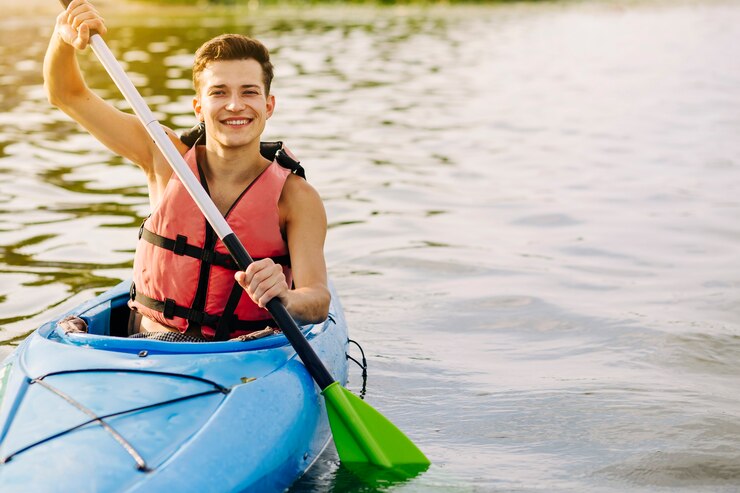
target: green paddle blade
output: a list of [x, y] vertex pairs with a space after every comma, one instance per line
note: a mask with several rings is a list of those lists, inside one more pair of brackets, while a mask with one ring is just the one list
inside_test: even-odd
[[430, 462], [424, 454], [398, 428], [372, 407], [343, 387], [337, 381], [324, 388], [322, 393], [325, 397], [329, 420], [334, 440], [341, 462], [345, 464], [371, 464], [381, 467], [418, 473], [427, 468]]

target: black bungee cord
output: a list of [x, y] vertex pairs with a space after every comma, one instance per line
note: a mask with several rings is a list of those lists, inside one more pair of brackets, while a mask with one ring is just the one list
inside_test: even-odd
[[361, 363], [353, 357], [348, 353], [345, 354], [347, 358], [352, 361], [360, 367], [362, 371], [362, 387], [359, 396], [363, 400], [366, 393], [367, 379], [368, 375], [367, 370], [367, 362], [363, 348], [360, 345], [357, 341], [351, 339], [347, 339], [349, 343], [355, 344], [361, 353]]
[[[145, 472], [151, 471], [143, 458], [133, 446], [104, 420], [113, 417], [175, 403], [203, 396], [217, 394], [228, 394], [231, 390], [213, 381], [199, 377], [174, 373], [135, 369], [122, 369], [93, 369], [71, 370], [54, 372], [38, 377], [29, 380], [29, 385], [38, 384], [61, 398], [91, 418], [84, 422], [30, 444], [5, 456], [0, 462], [7, 463], [18, 455], [35, 447], [60, 437], [93, 423], [99, 423], [124, 449], [135, 460], [138, 470]], [[141, 373], [189, 379], [212, 385], [214, 389], [154, 403], [99, 416], [76, 400], [43, 380], [48, 377], [62, 374], [85, 373], [90, 372], [118, 372]]]

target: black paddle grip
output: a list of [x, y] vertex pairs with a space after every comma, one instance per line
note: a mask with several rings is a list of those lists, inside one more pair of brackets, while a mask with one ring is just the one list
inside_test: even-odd
[[273, 298], [268, 302], [266, 307], [279, 327], [298, 354], [309, 373], [322, 391], [335, 381], [298, 327], [294, 320], [285, 307], [278, 298]]
[[222, 239], [222, 242], [236, 263], [238, 268], [241, 270], [245, 270], [254, 261], [234, 232], [225, 235]]

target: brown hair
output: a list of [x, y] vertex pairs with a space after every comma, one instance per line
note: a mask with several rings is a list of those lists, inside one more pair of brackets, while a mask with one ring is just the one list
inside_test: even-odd
[[240, 34], [223, 34], [212, 39], [203, 44], [196, 52], [193, 68], [193, 83], [197, 92], [199, 84], [199, 76], [209, 62], [254, 59], [262, 66], [263, 80], [266, 95], [269, 95], [271, 82], [273, 77], [273, 66], [270, 61], [269, 51], [260, 41]]

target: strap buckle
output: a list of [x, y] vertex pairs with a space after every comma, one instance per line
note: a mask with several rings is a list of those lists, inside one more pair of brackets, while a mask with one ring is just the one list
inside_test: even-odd
[[177, 234], [175, 242], [173, 249], [173, 252], [177, 255], [184, 255], [187, 244], [187, 236]]
[[206, 317], [206, 312], [199, 310], [189, 309], [187, 316], [187, 321], [195, 323], [199, 325], [203, 325], [205, 321]]
[[163, 312], [162, 310], [163, 315], [166, 319], [170, 319], [174, 318], [174, 314], [176, 306], [175, 300], [167, 298], [164, 302]]

